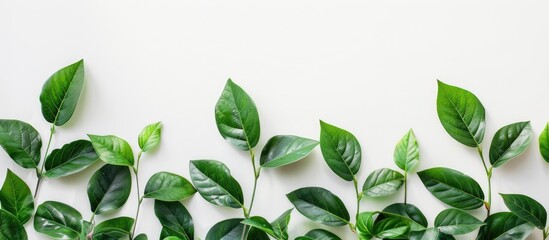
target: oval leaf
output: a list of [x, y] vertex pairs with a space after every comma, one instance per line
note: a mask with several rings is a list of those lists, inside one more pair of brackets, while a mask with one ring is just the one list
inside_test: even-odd
[[533, 199], [525, 195], [515, 194], [500, 194], [502, 197], [506, 206], [508, 207], [510, 211], [519, 217], [533, 224], [540, 229], [544, 230], [547, 220], [547, 214], [546, 210], [540, 203]]
[[314, 229], [306, 233], [305, 237], [308, 237], [305, 239], [320, 240], [342, 240], [338, 236], [326, 230], [322, 229]]
[[130, 145], [124, 140], [118, 137], [110, 135], [106, 136], [102, 136], [92, 135], [88, 134], [89, 137], [96, 152], [101, 160], [111, 165], [130, 166], [134, 166], [134, 159], [133, 152]]
[[540, 135], [539, 138], [539, 146], [540, 152], [544, 160], [549, 163], [549, 123], [547, 123], [544, 129]]
[[60, 202], [46, 201], [38, 206], [34, 220], [34, 227], [36, 231], [57, 239], [74, 239], [79, 237], [82, 231], [82, 215], [77, 210], [70, 206]]
[[317, 141], [309, 139], [296, 136], [286, 135], [279, 135], [271, 138], [267, 143], [263, 149], [261, 153], [260, 163], [262, 167], [273, 168], [278, 167], [292, 163], [298, 161], [302, 159], [312, 152], [313, 149], [319, 144]]
[[27, 240], [28, 238], [25, 229], [15, 216], [8, 212], [0, 208], [0, 240]]
[[410, 225], [413, 231], [415, 231], [419, 229], [424, 228], [428, 226], [428, 222], [426, 218], [419, 208], [412, 204], [394, 203], [384, 208], [381, 213], [376, 220], [380, 220], [384, 218], [387, 213], [395, 214], [406, 218], [412, 221]]
[[44, 84], [40, 96], [41, 107], [44, 118], [49, 122], [59, 126], [63, 125], [70, 119], [74, 112], [81, 94], [84, 82], [84, 61], [80, 60], [55, 72]]
[[229, 78], [215, 107], [215, 116], [217, 127], [222, 137], [241, 150], [247, 151], [257, 145], [260, 135], [260, 125], [258, 112], [254, 102], [244, 90], [230, 79]]
[[129, 237], [131, 233], [134, 222], [134, 219], [129, 217], [119, 217], [104, 221], [97, 225], [94, 229], [93, 238], [96, 239], [121, 239]]
[[485, 110], [482, 104], [477, 97], [470, 92], [464, 89], [446, 84], [438, 80], [437, 110], [438, 116], [443, 126], [450, 136], [459, 142], [470, 147], [476, 147], [482, 142], [485, 131]]
[[190, 214], [184, 206], [184, 205], [179, 202], [165, 202], [157, 200], [156, 199], [154, 207], [155, 214], [159, 220], [164, 230], [168, 235], [177, 237], [186, 240], [194, 240], [194, 229], [193, 220]]
[[414, 133], [411, 128], [402, 138], [397, 144], [394, 151], [394, 161], [398, 167], [406, 172], [409, 172], [414, 169], [417, 165], [419, 161], [419, 146], [416, 138]]
[[464, 210], [470, 210], [482, 207], [484, 203], [484, 194], [479, 184], [472, 178], [458, 171], [446, 168], [438, 167], [440, 168], [432, 168], [417, 173], [426, 188], [437, 198], [450, 206]]
[[535, 227], [534, 225], [518, 217], [514, 214], [509, 212], [500, 212], [489, 216], [485, 221], [486, 225], [482, 226], [476, 239], [479, 240], [502, 240], [506, 239], [513, 240], [522, 240], [527, 238], [531, 233]]
[[259, 216], [252, 216], [252, 217], [245, 219], [241, 222], [242, 224], [250, 226], [254, 228], [256, 228], [274, 237], [275, 238], [277, 237], [275, 233], [274, 232], [272, 225], [264, 218]]
[[361, 147], [354, 135], [347, 131], [324, 122], [320, 121], [321, 130], [320, 139], [320, 148], [325, 161], [332, 170], [332, 171], [345, 180], [350, 181], [354, 179], [354, 174], [358, 173], [361, 163]]
[[286, 211], [271, 223], [274, 232], [278, 238], [287, 239], [289, 238], [288, 233], [288, 226], [290, 221], [291, 215], [292, 210], [293, 212], [293, 208]]
[[532, 136], [532, 132], [530, 122], [518, 122], [505, 126], [497, 131], [491, 143], [489, 155], [490, 161], [494, 168], [498, 167], [502, 165], [511, 159], [521, 154], [529, 145], [531, 141]]
[[325, 189], [318, 187], [307, 187], [298, 189], [286, 195], [291, 202], [301, 214], [314, 221], [322, 223], [329, 226], [343, 226], [349, 224], [350, 216], [344, 204], [336, 195]]
[[2, 119], [0, 122], [0, 144], [10, 157], [19, 165], [24, 168], [36, 168], [40, 161], [40, 154], [42, 143], [39, 133], [29, 124], [18, 120], [8, 120]]
[[94, 163], [99, 159], [90, 141], [84, 140], [78, 140], [65, 145], [60, 149], [55, 149], [48, 156], [45, 161], [45, 171], [44, 175], [50, 178], [57, 178], [73, 174], [83, 170]]
[[[242, 233], [243, 235], [245, 225], [240, 223], [245, 219], [236, 218], [238, 219], [230, 219], [224, 220], [214, 225], [208, 232], [206, 236], [205, 240], [240, 240], [243, 238]], [[262, 231], [255, 228], [251, 228], [248, 235], [247, 240], [269, 240], [269, 236]]]
[[374, 224], [374, 230], [376, 237], [384, 239], [391, 239], [406, 238], [410, 231], [410, 226], [408, 221], [404, 221], [402, 218], [398, 218], [388, 217]]
[[153, 175], [149, 180], [146, 185], [144, 195], [145, 198], [152, 198], [163, 201], [178, 201], [184, 199], [193, 195], [197, 191], [188, 180], [178, 175], [172, 173], [166, 172], [160, 172]]
[[87, 191], [91, 207], [91, 211], [98, 215], [101, 214], [113, 211], [120, 208], [127, 200], [131, 191], [131, 174], [128, 167], [112, 165], [107, 164], [94, 173], [88, 184]]
[[373, 217], [375, 214], [375, 212], [361, 212], [357, 217], [357, 221], [356, 228], [358, 232], [359, 236], [359, 239], [371, 239], [375, 236], [374, 227], [374, 221]]
[[213, 160], [194, 160], [190, 162], [190, 174], [192, 182], [202, 197], [209, 202], [213, 204], [235, 208], [240, 208], [243, 206], [244, 202], [242, 190], [240, 184], [232, 177], [228, 168], [221, 162]]
[[411, 232], [410, 235], [409, 240], [456, 240], [453, 236], [442, 233], [436, 228], [429, 228], [423, 231]]
[[473, 216], [461, 210], [457, 209], [446, 209], [439, 213], [436, 218], [434, 223], [436, 228], [441, 232], [452, 235], [457, 235], [466, 234], [472, 232], [480, 227], [485, 224]]
[[142, 234], [137, 235], [133, 240], [148, 240], [148, 236], [147, 235], [142, 233]]
[[138, 137], [138, 142], [139, 146], [143, 152], [145, 152], [149, 151], [154, 148], [160, 144], [162, 126], [161, 122], [157, 122], [146, 126], [141, 132]]
[[31, 217], [34, 211], [34, 199], [32, 195], [31, 191], [25, 182], [14, 173], [8, 169], [3, 185], [0, 191], [0, 202], [2, 209], [3, 209], [13, 214], [24, 225]]
[[384, 168], [373, 171], [367, 178], [363, 186], [363, 195], [371, 197], [381, 197], [390, 195], [394, 193], [401, 187], [404, 182], [404, 176], [400, 173], [396, 171], [387, 168]]

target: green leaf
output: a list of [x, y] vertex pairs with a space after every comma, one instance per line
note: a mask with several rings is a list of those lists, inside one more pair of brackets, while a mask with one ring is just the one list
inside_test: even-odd
[[494, 168], [496, 168], [502, 165], [511, 159], [521, 154], [529, 145], [531, 141], [532, 136], [532, 132], [530, 122], [518, 122], [503, 127], [497, 131], [491, 143], [489, 155], [490, 161]]
[[271, 223], [274, 233], [280, 238], [284, 239], [288, 239], [289, 238], [288, 233], [288, 227], [293, 209], [294, 208], [287, 210]]
[[377, 213], [373, 212], [361, 212], [357, 217], [357, 221], [356, 228], [358, 232], [360, 240], [361, 239], [371, 239], [375, 236], [374, 227], [374, 221], [373, 216]]
[[88, 236], [88, 235], [92, 230], [93, 226], [94, 227], [92, 223], [85, 220], [80, 220], [81, 232], [80, 230], [79, 240], [87, 240]]
[[485, 224], [473, 216], [461, 210], [457, 209], [446, 209], [439, 213], [436, 218], [434, 223], [436, 228], [441, 232], [452, 235], [457, 235], [466, 234], [472, 232], [480, 227]]
[[414, 133], [412, 129], [410, 129], [397, 144], [394, 151], [394, 160], [397, 166], [406, 172], [409, 172], [415, 168], [419, 162], [419, 146], [416, 138]]
[[147, 235], [142, 233], [142, 234], [137, 235], [133, 240], [148, 240], [148, 239]]
[[57, 178], [73, 174], [82, 171], [97, 161], [99, 158], [94, 149], [90, 141], [86, 140], [76, 140], [76, 141], [66, 144], [60, 149], [56, 149], [51, 152], [46, 159], [44, 164], [45, 166], [45, 170], [44, 175], [50, 178]]
[[354, 135], [347, 131], [324, 122], [320, 121], [321, 130], [320, 137], [320, 148], [325, 161], [332, 170], [332, 171], [345, 180], [350, 181], [354, 179], [354, 175], [358, 172], [361, 164], [361, 147]]
[[[241, 240], [245, 225], [240, 223], [245, 219], [238, 218], [234, 219], [227, 219], [215, 224], [208, 232], [206, 236], [205, 240]], [[247, 240], [270, 240], [267, 234], [255, 228], [251, 228], [248, 235]]]
[[25, 229], [15, 216], [8, 212], [0, 208], [0, 240], [27, 240], [28, 238]]
[[390, 195], [394, 193], [401, 187], [404, 182], [404, 176], [400, 173], [396, 171], [386, 168], [381, 168], [383, 169], [378, 169], [371, 173], [367, 178], [363, 186], [362, 192], [365, 196], [372, 197], [381, 197]]
[[194, 160], [190, 162], [190, 174], [192, 182], [202, 197], [207, 201], [213, 204], [235, 208], [239, 208], [243, 207], [244, 201], [242, 190], [240, 184], [232, 177], [228, 168], [221, 162], [213, 160]]
[[160, 144], [161, 136], [162, 125], [161, 122], [157, 122], [146, 126], [141, 132], [138, 137], [138, 142], [139, 146], [143, 152], [145, 152], [149, 151], [154, 148]]
[[49, 122], [59, 126], [63, 125], [70, 119], [74, 112], [81, 94], [84, 82], [84, 61], [80, 60], [55, 72], [44, 84], [40, 96], [41, 107], [44, 118]]
[[119, 217], [111, 219], [102, 222], [96, 226], [95, 225], [93, 237], [95, 239], [117, 239], [129, 237], [131, 233], [134, 222], [134, 219], [129, 217]]
[[412, 204], [394, 203], [384, 208], [380, 214], [377, 219], [378, 220], [385, 218], [385, 215], [391, 214], [395, 214], [403, 217], [410, 220], [410, 225], [413, 231], [416, 231], [420, 229], [424, 228], [428, 226], [428, 222], [426, 218], [419, 208]]
[[549, 163], [549, 123], [547, 123], [544, 129], [540, 135], [539, 138], [539, 146], [540, 152], [544, 160]]
[[409, 233], [411, 229], [408, 221], [403, 220], [402, 218], [392, 217], [388, 217], [374, 224], [374, 230], [376, 237], [384, 239], [394, 239], [405, 238]]
[[178, 201], [184, 199], [193, 195], [197, 191], [188, 180], [178, 175], [172, 173], [166, 172], [160, 172], [153, 175], [149, 180], [146, 185], [144, 195], [145, 198], [153, 198], [158, 200], [167, 201]]
[[184, 240], [194, 240], [194, 229], [193, 220], [190, 214], [184, 206], [184, 205], [179, 202], [165, 202], [157, 200], [156, 199], [154, 207], [155, 214], [163, 227], [163, 230], [167, 232], [171, 236], [175, 236]]
[[40, 161], [40, 154], [42, 143], [39, 133], [29, 124], [18, 120], [8, 120], [2, 119], [0, 122], [0, 144], [10, 157], [19, 165], [24, 168], [36, 168]]
[[428, 228], [428, 229], [421, 231], [411, 232], [410, 235], [409, 240], [456, 240], [453, 236], [445, 234], [441, 232], [436, 228]]
[[14, 173], [8, 169], [3, 185], [0, 191], [0, 200], [1, 208], [13, 214], [24, 225], [31, 217], [34, 211], [34, 199], [32, 195], [31, 191], [25, 182]]
[[251, 217], [243, 220], [241, 223], [258, 229], [262, 231], [275, 238], [277, 237], [277, 236], [274, 231], [272, 226], [265, 218], [258, 216], [253, 216]]
[[112, 165], [107, 164], [94, 173], [88, 184], [87, 191], [91, 207], [91, 211], [98, 215], [101, 214], [113, 211], [122, 207], [129, 197], [131, 190], [131, 174], [128, 167]]
[[452, 169], [439, 167], [440, 168], [433, 168], [418, 172], [418, 175], [425, 186], [434, 196], [443, 202], [453, 207], [465, 210], [470, 210], [482, 207], [484, 203], [484, 194], [479, 184], [472, 178], [458, 171]]
[[162, 240], [184, 240], [180, 238], [175, 236], [169, 236], [165, 238], [162, 238]]
[[271, 138], [267, 143], [263, 149], [261, 153], [260, 163], [261, 167], [274, 168], [293, 163], [302, 159], [312, 152], [313, 149], [319, 144], [317, 141], [309, 139], [296, 136], [288, 135], [279, 135]]
[[340, 198], [327, 190], [319, 187], [307, 187], [298, 189], [286, 195], [290, 202], [295, 206], [298, 211], [306, 217], [314, 221], [322, 223], [329, 226], [343, 226], [348, 224], [350, 219], [349, 213]]
[[94, 148], [100, 159], [105, 162], [112, 165], [129, 166], [134, 166], [134, 159], [133, 152], [130, 145], [125, 140], [115, 136], [111, 135], [105, 136], [101, 136], [88, 134]]
[[518, 217], [514, 214], [509, 212], [500, 212], [489, 216], [485, 221], [486, 225], [482, 226], [476, 239], [479, 240], [522, 240], [527, 238], [531, 233], [535, 227], [534, 225]]
[[502, 197], [506, 206], [508, 207], [510, 211], [519, 217], [533, 224], [540, 229], [544, 230], [547, 220], [547, 213], [545, 208], [540, 203], [533, 199], [525, 195], [517, 194], [500, 194]]
[[50, 237], [57, 239], [74, 239], [79, 237], [82, 231], [82, 215], [77, 210], [70, 206], [60, 202], [46, 201], [38, 206], [34, 220], [34, 229], [38, 232], [48, 235]]
[[[309, 240], [309, 239], [316, 240], [342, 240], [338, 236], [326, 230], [322, 229], [313, 229], [306, 234], [304, 239]], [[298, 239], [300, 238], [295, 238]]]
[[259, 140], [260, 134], [260, 125], [258, 112], [255, 104], [248, 94], [239, 86], [230, 79], [229, 78], [215, 107], [215, 116], [217, 127], [222, 137], [239, 149], [246, 151], [256, 146]]
[[483, 140], [485, 132], [485, 110], [482, 104], [477, 97], [470, 92], [464, 89], [446, 84], [438, 80], [437, 110], [439, 118], [443, 126], [450, 136], [459, 142], [470, 147], [477, 147]]

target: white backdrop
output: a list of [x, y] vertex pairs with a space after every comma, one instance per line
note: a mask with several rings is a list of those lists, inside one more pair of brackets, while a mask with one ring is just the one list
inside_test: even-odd
[[[487, 132], [483, 147], [487, 149], [495, 130], [509, 123], [530, 119], [536, 137], [523, 155], [494, 172], [494, 213], [506, 209], [497, 193], [520, 193], [530, 195], [549, 208], [549, 166], [539, 155], [537, 138], [549, 117], [549, 1], [442, 1], [438, 0], [366, 1], [276, 1], [271, 3], [256, 1], [146, 1], [127, 0], [59, 1], [0, 0], [0, 118], [16, 118], [32, 123], [46, 140], [49, 126], [42, 116], [38, 97], [43, 83], [57, 69], [83, 58], [86, 65], [86, 84], [74, 117], [64, 126], [57, 129], [52, 145], [57, 148], [72, 140], [86, 138], [86, 134], [115, 134], [128, 140], [137, 150], [137, 135], [144, 125], [157, 121], [164, 122], [162, 145], [157, 151], [143, 155], [140, 176], [143, 185], [152, 174], [165, 169], [188, 177], [188, 162], [193, 159], [216, 159], [225, 162], [244, 189], [247, 202], [251, 193], [253, 175], [247, 154], [235, 149], [220, 136], [215, 125], [214, 106], [229, 76], [249, 93], [258, 106], [261, 122], [261, 139], [256, 151], [274, 134], [292, 134], [318, 139], [320, 119], [353, 132], [362, 144], [363, 160], [358, 177], [362, 184], [369, 172], [382, 167], [396, 168], [392, 160], [394, 145], [409, 128], [413, 128], [419, 140], [421, 159], [417, 170], [438, 166], [455, 168], [472, 176], [486, 189], [486, 178], [476, 152], [459, 144], [444, 131], [436, 114], [437, 79], [469, 89], [479, 97], [487, 111]], [[353, 216], [355, 201], [352, 183], [344, 181], [331, 172], [317, 148], [310, 157], [296, 164], [262, 173], [253, 214], [272, 219], [292, 207], [284, 194], [303, 186], [322, 186], [341, 196]], [[87, 219], [91, 215], [86, 194], [87, 180], [99, 166], [98, 164], [78, 175], [44, 182], [38, 201], [55, 200], [74, 205]], [[241, 211], [214, 206], [204, 201], [198, 194], [184, 203], [195, 219], [196, 236], [203, 239], [211, 225], [223, 219], [241, 216]], [[422, 209], [432, 224], [437, 213], [446, 208], [426, 190], [416, 175], [410, 176], [409, 201]], [[153, 200], [144, 200], [138, 230], [157, 240], [161, 227], [153, 214]], [[6, 168], [10, 168], [34, 187], [35, 173], [15, 165], [4, 152], [0, 150], [0, 179], [4, 179]], [[310, 222], [294, 210], [290, 231], [292, 238], [322, 225]], [[403, 201], [401, 192], [393, 197], [362, 200], [362, 210], [378, 210], [392, 202]], [[128, 203], [118, 212], [95, 219], [100, 220], [119, 215], [135, 216], [136, 201], [134, 191]], [[354, 239], [348, 228], [326, 228], [347, 239]], [[30, 239], [46, 239], [33, 231], [32, 223], [27, 223]], [[485, 211], [481, 209], [472, 212], [481, 219]], [[529, 239], [540, 239], [541, 233], [537, 230]]]

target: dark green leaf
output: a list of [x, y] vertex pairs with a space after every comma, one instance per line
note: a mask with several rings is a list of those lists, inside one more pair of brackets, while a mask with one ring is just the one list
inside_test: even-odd
[[331, 226], [343, 226], [348, 224], [350, 219], [349, 213], [340, 198], [327, 190], [319, 187], [307, 187], [298, 189], [286, 195], [290, 201], [296, 208], [299, 212], [311, 220]]
[[426, 188], [437, 198], [450, 206], [464, 210], [470, 210], [482, 207], [484, 203], [484, 194], [479, 184], [472, 178], [458, 171], [446, 168], [438, 167], [440, 168], [432, 168], [417, 173]]
[[167, 201], [176, 201], [184, 199], [193, 195], [197, 191], [188, 180], [178, 175], [172, 173], [166, 172], [160, 172], [153, 175], [149, 180], [146, 185], [144, 195], [145, 198], [153, 198], [158, 200]]
[[24, 225], [31, 217], [34, 211], [34, 199], [32, 195], [31, 191], [25, 182], [9, 169], [8, 168], [5, 180], [2, 187], [0, 191], [0, 200], [1, 208], [13, 214]]
[[535, 227], [534, 225], [518, 217], [514, 214], [509, 212], [499, 212], [501, 213], [496, 213], [488, 217], [485, 221], [486, 225], [482, 226], [476, 239], [479, 240], [522, 240], [527, 238]]
[[480, 227], [485, 224], [473, 216], [461, 210], [457, 209], [446, 209], [438, 214], [435, 220], [435, 227], [437, 227], [439, 231], [447, 234], [454, 235], [466, 234], [472, 232]]
[[171, 236], [176, 236], [182, 239], [187, 240], [194, 240], [194, 229], [193, 220], [191, 216], [187, 210], [184, 205], [179, 202], [165, 202], [157, 200], [156, 199], [154, 208], [155, 214], [163, 227], [163, 231], [167, 232]]
[[143, 152], [145, 152], [149, 151], [154, 148], [160, 144], [162, 126], [161, 122], [157, 122], [146, 126], [141, 132], [138, 137], [138, 142], [139, 146]]
[[45, 161], [45, 171], [44, 175], [50, 178], [57, 178], [73, 174], [83, 170], [94, 163], [99, 159], [90, 141], [84, 140], [78, 140], [65, 145], [60, 149], [55, 149], [48, 156]]
[[129, 166], [134, 166], [134, 159], [133, 152], [130, 145], [123, 139], [112, 135], [105, 136], [89, 135], [88, 135], [91, 140], [93, 146], [100, 159], [107, 163], [112, 165]]
[[184, 240], [180, 238], [175, 236], [169, 236], [161, 239], [164, 240]]
[[148, 240], [148, 238], [146, 234], [140, 234], [136, 236], [133, 240]]
[[83, 60], [81, 60], [55, 72], [44, 84], [40, 96], [41, 107], [44, 118], [49, 122], [59, 126], [63, 125], [70, 119], [74, 112], [81, 94], [84, 82], [84, 64]]
[[[230, 219], [224, 220], [214, 225], [208, 232], [206, 236], [205, 240], [241, 240], [245, 225], [241, 224], [244, 219], [237, 218], [235, 219]], [[255, 228], [250, 228], [247, 240], [269, 240], [268, 235], [262, 231], [258, 230]]]
[[404, 182], [404, 176], [400, 173], [396, 171], [387, 168], [383, 168], [373, 171], [367, 178], [363, 186], [362, 192], [365, 196], [374, 197], [381, 197], [390, 195], [394, 193], [401, 187]]
[[377, 220], [381, 220], [387, 213], [396, 214], [411, 220], [414, 223], [409, 223], [414, 231], [423, 227], [424, 228], [428, 226], [428, 222], [426, 218], [419, 208], [412, 204], [395, 203], [388, 206], [383, 209], [381, 214], [378, 216]]
[[104, 221], [96, 226], [95, 225], [93, 237], [95, 239], [117, 239], [129, 237], [131, 233], [134, 222], [134, 219], [129, 217], [119, 217]]
[[88, 240], [89, 236], [88, 236], [91, 231], [92, 231], [93, 225], [93, 224], [87, 221], [83, 220], [81, 220], [80, 223], [81, 229], [79, 237], [79, 240]]
[[482, 142], [485, 131], [485, 110], [482, 104], [477, 97], [470, 92], [464, 89], [446, 84], [438, 80], [437, 110], [439, 118], [443, 126], [450, 136], [459, 142], [470, 147], [476, 147]]
[[276, 238], [277, 237], [275, 233], [274, 232], [272, 225], [264, 218], [259, 216], [252, 216], [252, 217], [245, 219], [241, 222], [242, 224], [250, 226], [254, 228], [256, 228]]
[[417, 165], [419, 161], [419, 146], [414, 133], [412, 129], [410, 129], [397, 144], [394, 151], [394, 161], [398, 167], [406, 172], [409, 172], [414, 169]]
[[527, 148], [531, 141], [532, 136], [532, 132], [530, 122], [518, 122], [505, 126], [497, 131], [492, 141], [490, 148], [490, 154], [489, 152], [490, 161], [494, 168], [496, 168], [502, 165], [511, 159], [521, 154]]
[[0, 240], [27, 240], [28, 238], [25, 229], [15, 216], [8, 212], [0, 208]]
[[320, 121], [321, 130], [320, 139], [320, 145], [322, 154], [329, 167], [339, 176], [345, 180], [350, 181], [354, 179], [354, 174], [358, 173], [361, 163], [361, 147], [354, 135], [347, 131], [324, 122]]
[[242, 190], [239, 183], [232, 177], [228, 168], [221, 162], [213, 160], [194, 160], [190, 162], [190, 174], [192, 182], [202, 197], [209, 202], [213, 204], [235, 208], [240, 208], [243, 206], [244, 202]]
[[309, 231], [305, 236], [307, 240], [311, 239], [312, 240], [342, 240], [338, 236], [326, 230], [322, 229], [314, 229], [310, 231]]
[[42, 143], [39, 133], [29, 124], [18, 120], [8, 120], [2, 119], [0, 122], [0, 144], [10, 157], [19, 165], [24, 168], [36, 168], [40, 161], [40, 154]]
[[276, 235], [280, 238], [287, 239], [289, 238], [288, 233], [288, 226], [290, 221], [291, 215], [293, 208], [286, 211], [271, 223], [271, 224]]
[[82, 215], [77, 210], [70, 206], [60, 202], [46, 201], [38, 206], [34, 220], [34, 229], [38, 232], [45, 234], [53, 238], [60, 239], [74, 239], [79, 237], [82, 231]]
[[546, 210], [540, 203], [533, 199], [527, 196], [519, 194], [500, 194], [502, 197], [506, 206], [508, 207], [510, 211], [519, 217], [533, 224], [540, 229], [544, 230], [547, 220], [547, 214]]
[[453, 236], [445, 234], [441, 232], [436, 228], [428, 228], [428, 229], [421, 231], [411, 232], [409, 238], [409, 240], [456, 240]]
[[309, 139], [296, 136], [288, 135], [279, 135], [271, 138], [267, 143], [263, 149], [261, 153], [260, 163], [262, 167], [273, 168], [278, 167], [292, 163], [298, 161], [302, 159], [312, 152], [313, 149], [319, 144], [317, 141]]
[[248, 94], [239, 86], [230, 79], [229, 78], [215, 107], [215, 118], [218, 129], [222, 137], [241, 150], [247, 151], [257, 145], [260, 135], [260, 125], [258, 112], [255, 104]]
[[549, 163], [549, 123], [547, 123], [544, 129], [540, 135], [539, 138], [539, 144], [540, 152], [544, 160]]
[[374, 221], [373, 217], [375, 214], [375, 212], [361, 212], [357, 217], [356, 229], [357, 229], [359, 236], [360, 240], [367, 239], [371, 239], [375, 236], [374, 227]]
[[98, 215], [101, 214], [113, 211], [120, 208], [127, 200], [131, 191], [131, 175], [128, 167], [112, 165], [107, 164], [94, 173], [88, 184], [87, 191], [91, 207], [91, 211]]
[[409, 233], [411, 229], [408, 221], [403, 220], [403, 218], [393, 217], [388, 217], [374, 224], [374, 230], [376, 237], [384, 239], [394, 239], [405, 238]]

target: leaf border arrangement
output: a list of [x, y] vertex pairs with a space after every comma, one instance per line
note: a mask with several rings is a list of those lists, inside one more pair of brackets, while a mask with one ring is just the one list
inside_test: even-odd
[[[84, 85], [84, 61], [80, 60], [57, 71], [45, 83], [39, 98], [44, 118], [51, 126], [45, 153], [41, 154], [42, 140], [39, 132], [29, 124], [19, 120], [0, 119], [0, 145], [14, 162], [24, 168], [35, 170], [37, 178], [34, 195], [27, 183], [9, 169], [0, 191], [0, 240], [8, 239], [23, 240], [29, 239], [24, 225], [32, 220], [35, 231], [53, 239], [123, 239], [146, 240], [149, 236], [136, 233], [141, 205], [145, 199], [154, 200], [154, 211], [162, 227], [159, 238], [165, 240], [195, 240], [193, 217], [181, 201], [197, 193], [210, 204], [242, 210], [242, 216], [214, 223], [206, 235], [205, 240], [257, 240], [268, 239], [287, 240], [293, 209], [312, 221], [334, 227], [347, 227], [361, 240], [380, 239], [444, 240], [479, 230], [476, 240], [526, 239], [536, 227], [541, 230], [545, 240], [549, 235], [546, 210], [541, 203], [526, 195], [510, 193], [499, 193], [509, 211], [492, 214], [492, 177], [496, 169], [523, 153], [531, 142], [533, 135], [529, 121], [517, 122], [501, 127], [492, 138], [488, 155], [489, 164], [485, 159], [482, 144], [485, 134], [485, 110], [480, 100], [467, 90], [438, 81], [437, 112], [442, 126], [453, 139], [467, 147], [476, 149], [487, 178], [485, 189], [474, 179], [459, 171], [443, 167], [426, 169], [416, 172], [422, 183], [433, 196], [449, 207], [438, 214], [431, 226], [419, 208], [407, 201], [407, 178], [415, 171], [420, 159], [418, 141], [412, 128], [396, 144], [393, 161], [399, 170], [383, 168], [372, 171], [360, 186], [356, 175], [362, 163], [362, 148], [356, 137], [349, 131], [321, 120], [319, 141], [295, 135], [275, 135], [267, 141], [256, 160], [256, 147], [260, 139], [260, 122], [259, 113], [253, 99], [240, 87], [229, 78], [215, 106], [215, 119], [220, 135], [238, 150], [248, 152], [253, 173], [253, 190], [247, 202], [240, 184], [223, 161], [205, 159], [189, 160], [189, 180], [175, 173], [157, 172], [147, 181], [143, 193], [140, 188], [139, 169], [142, 153], [149, 153], [159, 146], [161, 140], [162, 122], [146, 125], [137, 138], [139, 149], [136, 154], [127, 141], [114, 135], [100, 135], [88, 134], [88, 139], [75, 140], [51, 151], [53, 137], [57, 129], [69, 121], [74, 113]], [[328, 168], [344, 181], [352, 182], [356, 195], [356, 212], [350, 212], [339, 196], [322, 187], [314, 186], [297, 189], [286, 195], [293, 208], [287, 210], [271, 221], [252, 213], [261, 171], [294, 163], [307, 157], [318, 145]], [[78, 209], [61, 202], [45, 201], [36, 206], [41, 183], [46, 179], [56, 179], [75, 174], [98, 162], [104, 164], [90, 178], [87, 188], [91, 217], [86, 221]], [[359, 211], [362, 199], [383, 197], [393, 194], [404, 188], [404, 198], [402, 202], [391, 204], [379, 211]], [[133, 180], [136, 191], [135, 217], [119, 216], [96, 223], [95, 216], [115, 212], [127, 202], [131, 194]], [[332, 233], [319, 227], [293, 239], [299, 240], [342, 239]], [[549, 163], [549, 122], [539, 137], [539, 150], [542, 158]], [[486, 208], [486, 219], [479, 220], [468, 212], [482, 207]]]

